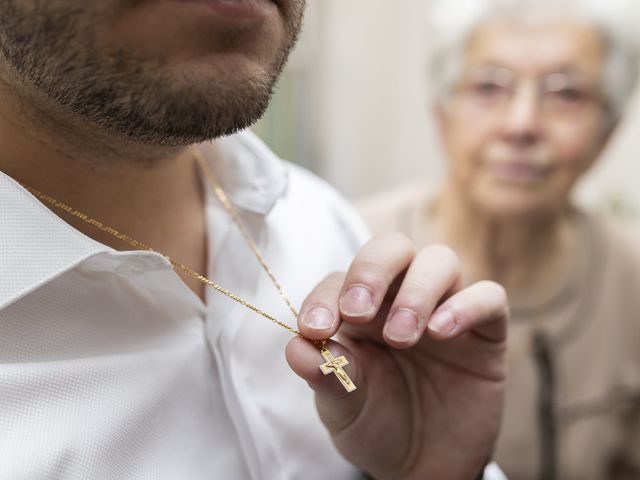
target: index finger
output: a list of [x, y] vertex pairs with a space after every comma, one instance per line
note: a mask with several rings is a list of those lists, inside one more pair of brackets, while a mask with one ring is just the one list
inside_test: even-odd
[[413, 244], [405, 235], [398, 233], [388, 233], [375, 237], [370, 241], [358, 252], [347, 273], [340, 293], [339, 308], [342, 319], [348, 323], [359, 324], [365, 324], [373, 320], [382, 305], [389, 288], [396, 278], [406, 270], [414, 259], [416, 252]]
[[366, 323], [375, 317], [381, 306], [389, 287], [397, 276], [407, 269], [415, 254], [412, 243], [401, 234], [386, 234], [374, 238], [359, 251], [352, 263], [348, 273], [333, 273], [319, 283], [303, 302], [298, 321], [298, 327], [303, 336], [313, 341], [329, 338], [336, 333], [342, 320], [353, 323]]

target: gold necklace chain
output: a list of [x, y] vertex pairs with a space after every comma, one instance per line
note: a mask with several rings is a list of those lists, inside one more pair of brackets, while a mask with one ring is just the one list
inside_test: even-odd
[[[304, 338], [300, 331], [283, 322], [201, 274], [170, 256], [157, 251], [150, 246], [112, 228], [78, 210], [32, 187], [23, 184], [24, 188], [42, 201], [77, 218], [86, 223], [138, 249], [161, 254], [169, 261], [174, 268], [182, 271], [192, 278], [217, 291], [293, 334]], [[252, 238], [233, 205], [205, 160], [199, 150], [193, 147], [192, 152], [199, 167], [206, 177], [216, 197], [237, 227], [246, 243], [296, 319], [299, 313], [272, 271]], [[349, 393], [357, 388], [342, 368], [349, 363], [343, 355], [336, 359], [326, 347], [327, 340], [311, 341], [320, 345], [320, 353], [326, 362], [319, 367], [325, 375], [334, 373]]]
[[[113, 236], [118, 239], [129, 244], [137, 249], [161, 254], [170, 262], [173, 267], [182, 271], [191, 277], [216, 290], [224, 295], [256, 313], [296, 335], [302, 336], [300, 332], [254, 305], [212, 281], [203, 275], [175, 259], [160, 252], [158, 252], [148, 245], [116, 230], [60, 201], [30, 186], [23, 185], [28, 191], [41, 200], [48, 204], [73, 216], [98, 229]], [[295, 309], [284, 293], [288, 305], [295, 313]], [[261, 264], [266, 265], [261, 255], [259, 256]], [[279, 284], [277, 284], [277, 288], [283, 292]], [[246, 231], [243, 227], [243, 237]], [[269, 270], [270, 276], [274, 275]]]
[[[213, 191], [220, 203], [237, 226], [246, 243], [278, 291], [279, 294], [289, 308], [295, 318], [298, 318], [299, 313], [270, 268], [248, 231], [244, 223], [240, 218], [235, 208], [231, 202], [199, 150], [194, 148], [192, 152], [200, 168], [207, 178], [211, 186]], [[294, 333], [299, 334], [296, 330]]]

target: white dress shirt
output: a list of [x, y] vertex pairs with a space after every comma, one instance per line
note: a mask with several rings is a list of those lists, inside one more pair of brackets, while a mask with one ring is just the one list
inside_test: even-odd
[[[149, 252], [120, 252], [96, 242], [69, 226], [10, 178], [0, 173], [0, 479], [196, 479], [314, 480], [359, 478], [359, 473], [338, 454], [318, 418], [310, 389], [289, 370], [284, 358], [284, 348], [291, 334], [209, 288], [205, 304], [186, 287], [163, 256]], [[356, 214], [330, 187], [300, 168], [280, 162], [255, 136], [245, 132], [201, 147], [206, 157], [216, 147], [220, 159], [212, 166], [274, 272], [297, 305], [328, 272], [345, 269], [368, 233]], [[281, 319], [295, 326], [295, 321], [215, 197], [208, 192], [206, 208], [209, 237], [208, 277]]]

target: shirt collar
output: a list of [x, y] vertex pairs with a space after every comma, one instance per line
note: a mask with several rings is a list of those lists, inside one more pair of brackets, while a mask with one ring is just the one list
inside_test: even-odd
[[288, 171], [282, 161], [254, 134], [249, 131], [245, 131], [238, 134], [217, 140], [213, 143], [200, 145], [201, 150], [210, 163], [225, 192], [235, 207], [241, 209], [264, 216], [268, 214], [280, 198], [285, 195], [288, 184]]
[[110, 249], [84, 235], [67, 224], [49, 210], [18, 183], [0, 171], [0, 309], [16, 300], [91, 256]]
[[[88, 258], [101, 253], [115, 252], [111, 248], [93, 240], [72, 227], [53, 213], [18, 183], [0, 171], [0, 309], [15, 301], [61, 274], [73, 268]], [[200, 146], [230, 199], [236, 207], [264, 216], [269, 212], [286, 192], [288, 181], [287, 168], [256, 136], [249, 132], [241, 133]]]

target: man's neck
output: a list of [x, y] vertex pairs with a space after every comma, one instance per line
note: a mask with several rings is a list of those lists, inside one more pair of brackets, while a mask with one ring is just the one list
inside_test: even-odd
[[465, 276], [469, 282], [485, 279], [491, 279], [502, 283], [514, 298], [546, 297], [550, 292], [546, 290], [558, 286], [558, 280], [566, 277], [570, 267], [571, 255], [571, 247], [576, 241], [567, 214], [533, 219], [497, 219], [489, 214], [479, 211], [455, 193], [451, 186], [447, 186], [436, 203], [435, 209], [436, 229], [440, 241], [448, 242], [459, 253], [465, 268]]
[[[200, 179], [195, 162], [188, 148], [146, 146], [107, 135], [98, 128], [82, 126], [56, 120], [50, 115], [21, 100], [0, 86], [0, 170], [18, 181], [43, 192], [161, 252], [176, 258], [200, 272], [206, 274], [206, 234], [203, 195]], [[62, 212], [53, 210], [56, 214], [85, 234], [109, 246], [121, 250], [132, 248], [116, 238]], [[204, 294], [201, 284], [185, 277], [185, 281], [202, 299]]]

